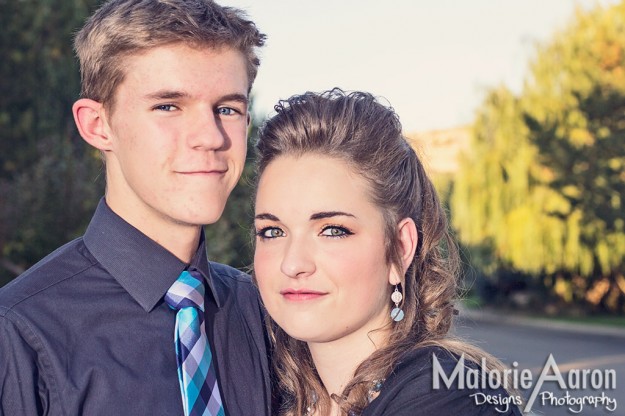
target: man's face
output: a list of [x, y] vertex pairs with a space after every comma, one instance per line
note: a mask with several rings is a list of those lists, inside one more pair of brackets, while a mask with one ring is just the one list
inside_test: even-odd
[[105, 131], [111, 143], [110, 150], [105, 152], [107, 171], [107, 202], [114, 211], [149, 236], [158, 240], [163, 233], [174, 231], [181, 226], [196, 226], [215, 222], [221, 215], [228, 196], [240, 177], [245, 161], [248, 118], [248, 81], [245, 58], [241, 52], [231, 49], [198, 49], [180, 44], [172, 44], [151, 49], [141, 54], [125, 58], [124, 63], [126, 77], [116, 91], [114, 109], [106, 118]]

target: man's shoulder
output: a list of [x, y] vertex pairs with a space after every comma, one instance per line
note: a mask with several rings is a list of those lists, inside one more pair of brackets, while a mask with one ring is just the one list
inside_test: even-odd
[[42, 259], [6, 285], [0, 289], [0, 316], [24, 301], [46, 295], [48, 290], [69, 279], [83, 272], [94, 265], [95, 261], [89, 254], [81, 238], [78, 238], [60, 247]]
[[242, 271], [230, 266], [224, 264], [213, 262], [209, 262], [210, 272], [211, 270], [211, 276], [214, 276], [228, 285], [237, 285], [241, 284], [246, 285], [251, 285], [252, 281], [250, 275]]
[[[243, 307], [247, 308], [251, 305], [258, 305], [259, 294], [256, 286], [253, 282], [250, 275], [233, 267], [218, 263], [213, 262], [209, 262], [211, 279], [221, 301], [227, 304], [234, 302], [234, 306], [238, 308]], [[249, 302], [251, 300], [254, 302]]]

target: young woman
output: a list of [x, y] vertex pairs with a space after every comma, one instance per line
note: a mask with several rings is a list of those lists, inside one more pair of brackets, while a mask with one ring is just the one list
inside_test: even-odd
[[[497, 371], [502, 365], [478, 349], [448, 336], [454, 312], [458, 256], [448, 230], [444, 211], [418, 157], [403, 136], [397, 115], [369, 94], [358, 92], [347, 94], [337, 89], [320, 94], [308, 93], [281, 102], [276, 106], [277, 114], [264, 125], [258, 141], [258, 178], [255, 211], [256, 247], [254, 264], [255, 278], [270, 317], [269, 329], [273, 344], [279, 415], [434, 415], [520, 414], [514, 402], [519, 400], [502, 389], [462, 388], [459, 371], [451, 383], [457, 362], [465, 360], [466, 372]], [[479, 368], [483, 356], [489, 361], [489, 368]]]

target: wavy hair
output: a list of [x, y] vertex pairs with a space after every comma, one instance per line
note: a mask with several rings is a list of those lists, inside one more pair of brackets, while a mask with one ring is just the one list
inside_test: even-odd
[[[342, 160], [368, 182], [372, 199], [382, 212], [385, 223], [386, 261], [403, 271], [402, 282], [404, 319], [397, 323], [389, 318], [390, 336], [385, 344], [359, 365], [354, 376], [340, 396], [330, 397], [322, 385], [306, 343], [292, 338], [268, 317], [267, 323], [274, 350], [274, 368], [277, 379], [277, 395], [283, 399], [278, 413], [285, 415], [304, 415], [311, 404], [311, 396], [316, 398], [316, 407], [320, 414], [327, 414], [333, 399], [339, 404], [342, 414], [358, 414], [367, 406], [369, 389], [376, 381], [387, 377], [402, 355], [416, 348], [433, 345], [440, 346], [458, 355], [463, 354], [477, 363], [484, 356], [497, 367], [501, 367], [494, 359], [478, 349], [451, 337], [449, 333], [455, 311], [453, 306], [458, 290], [457, 281], [459, 262], [457, 247], [449, 232], [446, 214], [418, 156], [402, 134], [400, 121], [393, 109], [380, 103], [371, 94], [363, 92], [346, 93], [338, 88], [321, 93], [308, 92], [279, 102], [275, 107], [277, 114], [267, 121], [261, 129], [257, 145], [257, 181], [272, 161], [282, 155], [298, 156], [311, 153]], [[403, 218], [413, 218], [418, 234], [418, 243], [412, 263], [405, 271], [400, 256], [397, 226]]]

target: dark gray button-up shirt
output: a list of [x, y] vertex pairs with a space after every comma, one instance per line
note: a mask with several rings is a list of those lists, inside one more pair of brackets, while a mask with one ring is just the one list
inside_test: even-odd
[[183, 411], [177, 374], [174, 340], [175, 312], [164, 303], [163, 296], [184, 268], [197, 269], [206, 279], [206, 330], [213, 353], [226, 412], [230, 416], [255, 416], [269, 414], [270, 394], [266, 341], [257, 292], [247, 275], [232, 268], [207, 261], [203, 239], [191, 263], [184, 263], [112, 212], [102, 199], [84, 236], [58, 249], [0, 290], [0, 415], [182, 415]]

